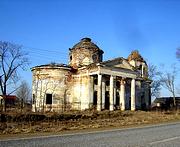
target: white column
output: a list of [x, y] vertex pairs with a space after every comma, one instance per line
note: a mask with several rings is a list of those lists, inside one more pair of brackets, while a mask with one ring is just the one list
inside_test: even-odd
[[115, 76], [114, 83], [114, 106], [116, 103], [116, 78]]
[[124, 79], [121, 80], [120, 91], [120, 108], [123, 112], [125, 109], [125, 83]]
[[135, 79], [132, 79], [131, 82], [131, 111], [135, 111], [136, 107], [135, 100]]
[[105, 98], [106, 86], [104, 78], [102, 81], [102, 109], [105, 109]]
[[110, 111], [114, 110], [114, 77], [112, 76], [110, 76]]
[[98, 84], [97, 97], [97, 110], [100, 111], [101, 111], [102, 101], [102, 75], [98, 74]]
[[144, 77], [144, 66], [142, 64], [142, 66], [141, 73], [142, 71], [141, 76]]

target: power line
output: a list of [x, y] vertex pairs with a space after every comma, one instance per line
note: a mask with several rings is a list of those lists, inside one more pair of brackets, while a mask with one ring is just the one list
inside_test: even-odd
[[48, 52], [51, 53], [49, 52], [53, 53], [64, 54], [69, 54], [66, 52], [64, 52], [56, 50], [49, 49], [45, 49], [34, 47], [22, 46], [27, 49], [31, 49], [31, 51], [34, 50], [38, 51], [36, 50], [43, 52]]
[[64, 60], [66, 59], [61, 59], [61, 60], [53, 58], [49, 58], [45, 57], [46, 58], [38, 57], [34, 57], [29, 61], [33, 61], [36, 60], [36, 61], [41, 60], [45, 61], [50, 60], [55, 61], [59, 62], [57, 61], [61, 61], [68, 62]]
[[31, 62], [37, 62], [39, 61], [47, 63], [48, 62], [59, 62], [61, 63], [62, 61], [66, 63], [68, 62], [69, 56], [68, 58], [68, 53], [66, 52], [58, 51], [60, 50], [44, 49], [35, 47], [31, 47], [23, 45], [23, 49], [27, 49], [26, 50], [28, 53], [31, 59], [30, 58]]
[[59, 55], [55, 54], [45, 54], [33, 52], [32, 52], [28, 54], [33, 56], [31, 57], [36, 56], [38, 56], [52, 58], [63, 58], [68, 59], [68, 56]]
[[52, 53], [46, 53], [40, 52], [32, 51], [27, 54], [29, 54], [42, 55], [46, 56], [49, 55], [47, 56], [55, 55], [53, 56], [63, 57], [67, 56], [67, 54], [65, 55]]
[[54, 57], [45, 56], [39, 55], [35, 55], [37, 56], [31, 56], [31, 58], [44, 59], [58, 60], [63, 60], [61, 59], [66, 60], [69, 58], [61, 57], [62, 58]]

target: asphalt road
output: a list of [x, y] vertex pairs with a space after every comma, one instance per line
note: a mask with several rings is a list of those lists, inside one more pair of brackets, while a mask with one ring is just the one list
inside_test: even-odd
[[85, 133], [81, 133], [62, 135], [47, 136], [19, 139], [11, 139], [1, 140], [0, 143], [0, 147], [85, 147], [89, 146], [94, 147], [107, 147], [111, 146], [116, 147], [180, 147], [180, 122], [178, 123], [173, 123], [169, 124], [157, 125], [142, 127], [126, 129], [120, 129], [104, 131], [89, 132]]

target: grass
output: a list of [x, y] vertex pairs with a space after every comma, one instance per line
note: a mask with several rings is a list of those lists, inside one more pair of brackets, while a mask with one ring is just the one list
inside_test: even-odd
[[51, 132], [55, 133], [67, 131], [81, 130], [79, 131], [90, 129], [116, 128], [120, 128], [132, 126], [138, 126], [148, 124], [163, 123], [161, 122], [180, 121], [180, 112], [178, 111], [159, 112], [157, 111], [134, 111], [136, 112], [126, 111], [123, 112], [119, 111], [112, 111], [114, 112], [106, 111], [99, 112], [93, 111], [86, 111], [80, 112], [67, 112], [62, 114], [52, 113], [45, 114], [33, 113], [11, 113], [1, 114], [0, 135], [7, 134], [5, 135], [14, 134], [23, 134], [36, 133]]

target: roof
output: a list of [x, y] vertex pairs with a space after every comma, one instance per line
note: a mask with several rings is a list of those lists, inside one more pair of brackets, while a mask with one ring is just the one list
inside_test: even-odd
[[[132, 67], [127, 60], [128, 59], [124, 59], [123, 57], [120, 57], [116, 58], [109, 60], [98, 63], [92, 63], [86, 66], [83, 67], [87, 67], [85, 68], [89, 69], [95, 68], [99, 66], [105, 67], [108, 67], [116, 69], [119, 68], [117, 69], [122, 69], [127, 71], [131, 71], [135, 72], [134, 71], [133, 65]], [[121, 66], [115, 66], [118, 65], [124, 65], [123, 61], [125, 61], [125, 62], [127, 65], [127, 67], [123, 66], [125, 67]]]
[[141, 55], [140, 55], [138, 50], [133, 50], [135, 51], [132, 51], [130, 55], [129, 55], [127, 59], [128, 59], [128, 61], [134, 60], [138, 61], [145, 62], [145, 61]]
[[50, 64], [39, 65], [31, 68], [32, 71], [33, 69], [38, 68], [49, 67], [54, 68], [70, 68], [71, 70], [71, 66], [65, 64], [59, 63], [48, 63]]
[[[16, 96], [14, 95], [6, 95], [5, 99], [6, 98], [7, 99], [11, 99], [15, 100], [16, 98]], [[0, 95], [1, 98], [3, 98], [3, 95]]]
[[109, 64], [113, 63], [114, 65], [114, 67], [119, 64], [123, 64], [123, 61], [125, 61], [124, 63], [128, 64], [125, 66], [127, 67], [121, 67], [121, 68], [130, 70], [134, 70], [134, 67], [130, 64], [129, 63], [127, 60], [128, 59], [126, 59], [122, 57], [118, 57], [118, 58], [111, 59], [106, 61], [101, 62], [101, 64], [108, 66], [108, 64]]
[[[159, 97], [161, 98], [156, 98], [154, 101], [154, 103], [164, 103], [168, 100], [173, 100], [173, 97]], [[178, 101], [176, 100], [180, 101], [180, 97], [175, 97], [176, 101]]]
[[118, 57], [116, 58], [110, 59], [106, 61], [100, 62], [103, 64], [109, 63], [114, 61], [118, 61], [127, 60], [122, 57]]
[[72, 49], [69, 50], [77, 49], [82, 48], [98, 51], [102, 51], [100, 52], [104, 53], [96, 44], [92, 42], [90, 38], [86, 37], [84, 38], [82, 38], [79, 43], [75, 44], [72, 48]]

